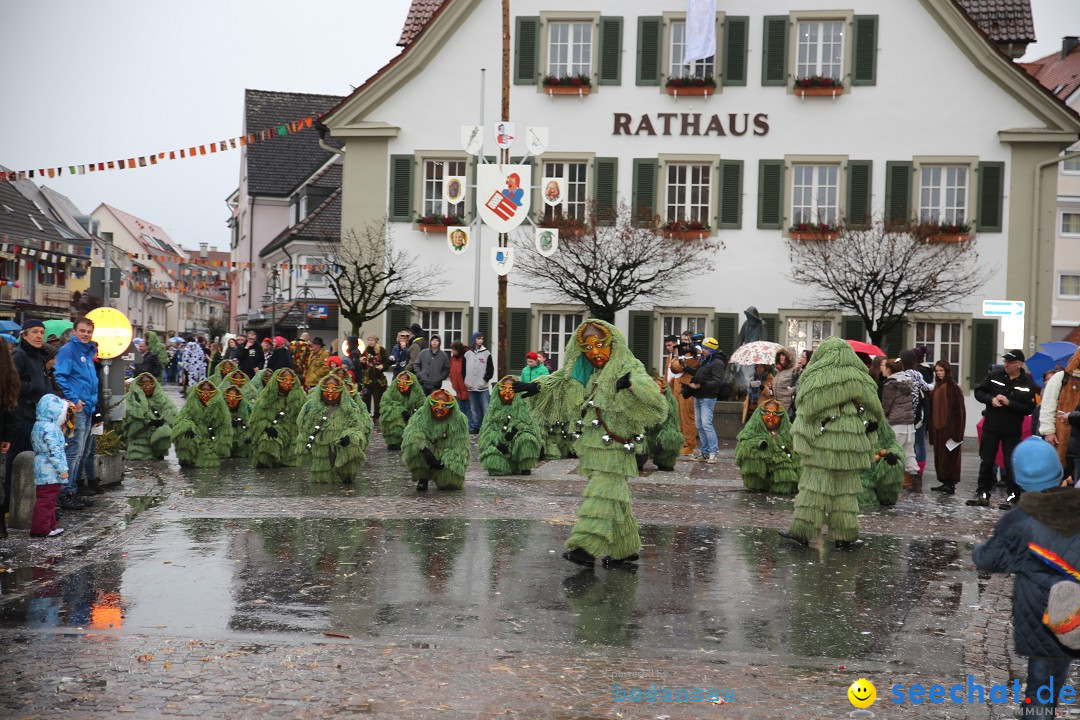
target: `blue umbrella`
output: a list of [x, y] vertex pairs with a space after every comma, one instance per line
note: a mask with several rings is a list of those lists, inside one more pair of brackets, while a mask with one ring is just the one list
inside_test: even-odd
[[1063, 341], [1053, 341], [1040, 344], [1041, 350], [1049, 356], [1060, 362], [1063, 360], [1066, 361], [1075, 353], [1078, 347], [1076, 344]]
[[1046, 353], [1042, 352], [1037, 352], [1027, 359], [1026, 364], [1036, 384], [1040, 387], [1044, 387], [1043, 376], [1044, 373], [1059, 364], [1057, 360]]
[[10, 334], [6, 333], [0, 333], [0, 338], [9, 343], [10, 344], [17, 344], [18, 341], [16, 337]]
[[6, 333], [16, 332], [21, 330], [21, 325], [12, 321], [8, 320], [0, 320], [0, 332], [8, 332]]

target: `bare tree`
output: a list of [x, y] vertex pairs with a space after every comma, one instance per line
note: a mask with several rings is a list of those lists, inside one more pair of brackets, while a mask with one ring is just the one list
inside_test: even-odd
[[872, 343], [880, 345], [886, 333], [910, 313], [944, 309], [963, 301], [982, 287], [995, 270], [980, 263], [975, 240], [964, 239], [958, 242], [942, 242], [942, 226], [934, 223], [887, 224], [879, 218], [860, 228], [841, 227], [835, 240], [789, 240], [790, 265], [788, 277], [796, 283], [814, 289], [816, 295], [800, 304], [819, 309], [854, 313], [862, 319]]
[[558, 249], [551, 257], [544, 257], [535, 250], [531, 230], [517, 233], [518, 257], [512, 277], [516, 285], [544, 292], [556, 299], [569, 299], [585, 305], [590, 317], [613, 322], [617, 312], [644, 300], [661, 300], [683, 294], [681, 279], [689, 266], [699, 270], [712, 270], [714, 254], [723, 246], [712, 238], [683, 240], [663, 238], [658, 220], [634, 223], [629, 207], [622, 203], [616, 211], [611, 225], [584, 224], [569, 234], [560, 233]]
[[394, 242], [386, 222], [372, 222], [364, 226], [360, 232], [351, 230], [344, 234], [340, 242], [329, 240], [320, 243], [320, 250], [327, 261], [325, 276], [340, 305], [340, 314], [351, 323], [353, 335], [358, 334], [363, 323], [383, 314], [390, 305], [407, 305], [415, 294], [424, 290], [433, 270], [418, 264], [418, 257], [398, 247]]

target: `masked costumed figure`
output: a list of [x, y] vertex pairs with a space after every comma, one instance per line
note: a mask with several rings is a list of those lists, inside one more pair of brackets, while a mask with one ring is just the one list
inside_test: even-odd
[[637, 476], [635, 449], [644, 439], [645, 428], [658, 424], [667, 416], [668, 404], [643, 366], [631, 353], [622, 334], [613, 325], [590, 318], [576, 329], [574, 342], [568, 344], [563, 368], [532, 383], [515, 383], [515, 391], [528, 395], [538, 393], [532, 406], [541, 417], [574, 417], [575, 451], [579, 459], [578, 471], [589, 479], [578, 514], [578, 520], [566, 544], [568, 550], [562, 557], [580, 564], [592, 565], [598, 557], [606, 564], [637, 561], [641, 544], [636, 521], [633, 516], [628, 478]]
[[465, 474], [470, 461], [471, 449], [467, 418], [459, 411], [455, 398], [444, 390], [438, 389], [426, 398], [428, 411], [419, 410], [413, 413], [405, 429], [401, 443], [403, 460], [417, 482], [417, 491], [427, 491], [429, 480], [434, 480], [438, 489], [463, 489]]
[[[249, 458], [251, 454], [250, 416], [251, 408], [248, 402], [243, 398], [241, 388], [231, 384], [225, 384], [223, 393], [226, 404], [230, 411], [233, 436], [230, 457], [235, 458]], [[246, 376], [241, 371], [240, 375]]]
[[214, 370], [210, 375], [208, 379], [216, 385], [219, 389], [224, 390], [224, 384], [227, 376], [238, 369], [236, 362], [230, 359], [225, 359], [218, 363]]
[[396, 389], [389, 389], [382, 398], [380, 417], [380, 429], [385, 439], [388, 449], [396, 449], [402, 445], [402, 438], [407, 424], [414, 413], [424, 403], [424, 394], [414, 374], [406, 371], [399, 374], [395, 379]]
[[266, 369], [261, 369], [254, 374], [250, 380], [240, 386], [244, 397], [253, 409], [261, 392], [272, 377], [274, 372]]
[[296, 447], [298, 415], [305, 402], [305, 396], [295, 372], [289, 368], [282, 368], [273, 373], [268, 383], [260, 393], [252, 411], [251, 421], [253, 466], [260, 467], [296, 466], [298, 461]]
[[127, 446], [126, 456], [128, 460], [163, 460], [172, 444], [172, 423], [177, 413], [176, 407], [161, 388], [156, 378], [151, 373], [141, 373], [130, 385], [125, 396], [125, 406], [124, 429]]
[[665, 417], [661, 422], [646, 429], [644, 442], [638, 446], [636, 458], [638, 469], [642, 470], [650, 456], [659, 471], [672, 471], [685, 441], [681, 428], [678, 403], [666, 379], [661, 377], [653, 377], [667, 403], [668, 411]]
[[779, 534], [805, 545], [819, 533], [826, 522], [838, 548], [848, 547], [858, 539], [858, 499], [862, 489], [861, 472], [870, 468], [879, 447], [877, 433], [885, 420], [875, 383], [849, 345], [839, 338], [831, 337], [821, 343], [799, 379], [798, 412], [793, 427], [793, 444], [802, 465], [793, 521], [789, 529]]
[[735, 458], [745, 486], [751, 491], [793, 494], [798, 490], [799, 464], [794, 452], [790, 421], [781, 403], [776, 400], [770, 399], [761, 403], [738, 435]]
[[172, 435], [179, 464], [184, 467], [210, 468], [219, 467], [221, 458], [228, 458], [231, 452], [233, 432], [231, 415], [228, 407], [218, 388], [209, 380], [202, 380], [189, 392], [187, 400], [175, 418]]
[[518, 397], [513, 388], [514, 377], [509, 375], [502, 378], [497, 385], [497, 398], [490, 403], [478, 435], [478, 448], [481, 465], [491, 475], [528, 475], [538, 460], [541, 448], [541, 430], [532, 418], [529, 408], [524, 397]]
[[364, 407], [358, 405], [347, 393], [343, 380], [335, 375], [327, 375], [311, 392], [317, 393], [305, 403], [298, 420], [297, 446], [301, 462], [311, 468], [311, 481], [315, 483], [351, 483], [365, 461], [365, 454], [373, 424]]
[[158, 380], [161, 381], [164, 375], [164, 368], [168, 365], [169, 361], [168, 352], [155, 331], [147, 331], [145, 337], [148, 348], [148, 352], [153, 353], [157, 356], [160, 370]]
[[862, 507], [878, 505], [890, 506], [896, 504], [903, 483], [904, 471], [903, 459], [904, 452], [890, 424], [885, 422], [878, 425], [874, 461], [868, 469], [862, 472], [862, 492], [859, 498], [859, 503]]

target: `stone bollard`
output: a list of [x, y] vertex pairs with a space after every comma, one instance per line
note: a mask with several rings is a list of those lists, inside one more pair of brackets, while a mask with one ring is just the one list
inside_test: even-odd
[[36, 486], [34, 476], [34, 459], [35, 455], [33, 451], [25, 451], [18, 454], [13, 463], [11, 483], [11, 494], [9, 528], [23, 530], [29, 530], [36, 501]]
[[735, 439], [743, 427], [742, 420], [743, 403], [732, 401], [717, 401], [714, 408], [714, 428], [719, 439]]

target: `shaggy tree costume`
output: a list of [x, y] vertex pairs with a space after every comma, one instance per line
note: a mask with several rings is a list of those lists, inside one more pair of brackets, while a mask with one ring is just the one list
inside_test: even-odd
[[631, 353], [621, 332], [606, 322], [588, 319], [576, 330], [574, 341], [568, 344], [563, 368], [532, 383], [516, 383], [514, 389], [527, 395], [537, 393], [533, 406], [542, 418], [574, 417], [575, 451], [579, 459], [578, 472], [589, 478], [578, 513], [578, 521], [566, 543], [564, 558], [583, 565], [592, 565], [600, 557], [605, 564], [636, 561], [641, 545], [637, 524], [633, 516], [628, 478], [637, 476], [635, 446], [644, 440], [645, 428], [661, 423], [668, 411], [668, 404], [643, 366]]
[[847, 547], [858, 538], [858, 498], [862, 490], [861, 473], [870, 467], [879, 448], [877, 433], [885, 422], [875, 383], [849, 345], [839, 338], [829, 337], [819, 346], [801, 376], [798, 393], [798, 412], [793, 427], [793, 445], [800, 458], [801, 474], [793, 521], [788, 531], [781, 531], [781, 535], [805, 545], [819, 533], [826, 522], [838, 547]]
[[424, 394], [413, 373], [407, 371], [399, 374], [395, 379], [395, 387], [387, 390], [382, 399], [380, 410], [380, 428], [389, 449], [396, 449], [402, 446], [403, 435], [407, 424], [414, 413], [424, 403]]
[[303, 464], [311, 468], [311, 482], [316, 483], [351, 483], [367, 458], [365, 454], [373, 424], [365, 407], [359, 406], [348, 394], [341, 377], [329, 375], [311, 390], [298, 419], [297, 450]]
[[429, 480], [434, 480], [438, 489], [463, 489], [465, 474], [471, 458], [471, 446], [467, 419], [457, 406], [456, 400], [444, 390], [438, 389], [427, 398], [427, 412], [421, 410], [413, 413], [405, 429], [401, 443], [403, 460], [417, 482], [417, 491], [427, 491]]
[[235, 361], [230, 359], [224, 359], [216, 366], [214, 370], [208, 378], [216, 387], [223, 391], [225, 386], [226, 378], [229, 374], [237, 370], [238, 367]]
[[249, 403], [243, 399], [242, 392], [239, 387], [226, 383], [223, 394], [230, 411], [233, 433], [233, 439], [229, 457], [236, 458], [249, 458], [251, 454], [251, 446], [250, 419], [251, 407]]
[[499, 381], [495, 398], [491, 401], [481, 426], [478, 438], [479, 459], [483, 468], [491, 475], [529, 475], [538, 460], [541, 448], [541, 430], [533, 419], [526, 400], [515, 393], [512, 386], [516, 378], [508, 375]]
[[872, 465], [862, 472], [862, 492], [859, 498], [859, 506], [873, 506], [878, 504], [888, 506], [895, 505], [899, 496], [903, 482], [904, 468], [902, 461], [905, 452], [898, 442], [891, 426], [886, 422], [879, 425], [877, 433], [877, 446]]
[[757, 492], [769, 491], [782, 494], [793, 494], [798, 490], [799, 464], [793, 450], [792, 427], [787, 415], [779, 401], [769, 399], [760, 404], [737, 437], [735, 460], [747, 489]]
[[671, 389], [664, 378], [654, 376], [654, 380], [667, 403], [667, 414], [661, 422], [646, 429], [644, 442], [638, 446], [637, 465], [639, 470], [643, 469], [650, 456], [659, 471], [673, 471], [676, 461], [685, 442], [681, 429], [678, 403]]
[[273, 377], [273, 372], [266, 369], [261, 369], [249, 380], [241, 386], [241, 389], [245, 400], [254, 408], [257, 402], [259, 395], [269, 381]]
[[147, 331], [145, 336], [148, 352], [154, 354], [158, 357], [160, 372], [163, 375], [157, 379], [161, 380], [163, 376], [165, 367], [168, 365], [169, 360], [167, 350], [156, 333], [152, 331]]
[[251, 421], [252, 443], [252, 457], [254, 467], [296, 466], [298, 461], [296, 445], [298, 415], [305, 402], [305, 396], [295, 372], [287, 367], [274, 372], [266, 386], [260, 393], [252, 411]]
[[219, 467], [221, 458], [230, 456], [233, 436], [232, 419], [229, 409], [220, 391], [209, 380], [202, 380], [191, 390], [183, 407], [174, 419], [172, 436], [180, 466], [187, 467], [210, 468]]
[[161, 388], [156, 378], [151, 373], [141, 373], [130, 385], [125, 395], [125, 406], [124, 429], [126, 444], [126, 456], [128, 460], [163, 460], [172, 443], [172, 424], [177, 413], [176, 407]]

